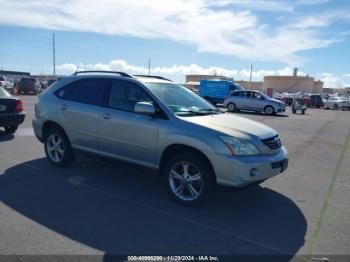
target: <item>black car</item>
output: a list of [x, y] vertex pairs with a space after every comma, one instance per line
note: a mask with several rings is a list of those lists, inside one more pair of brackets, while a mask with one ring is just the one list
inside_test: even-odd
[[32, 92], [31, 93], [37, 94], [41, 92], [41, 86], [39, 82], [35, 79], [34, 78], [24, 77], [26, 78], [21, 78], [18, 84], [19, 92], [22, 93], [22, 92], [25, 94]]
[[310, 97], [310, 102], [309, 106], [312, 107], [314, 107], [319, 108], [324, 106], [322, 100], [322, 98], [320, 94], [311, 94]]
[[7, 91], [2, 88], [0, 88], [0, 127], [2, 127], [5, 129], [5, 133], [9, 134], [13, 134], [17, 129], [19, 125], [23, 122], [25, 118], [25, 114], [23, 112], [24, 105], [22, 100], [19, 99], [10, 95]]

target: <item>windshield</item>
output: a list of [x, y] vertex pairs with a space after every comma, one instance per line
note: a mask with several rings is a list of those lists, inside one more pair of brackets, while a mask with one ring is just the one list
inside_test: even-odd
[[237, 83], [233, 83], [233, 90], [242, 91], [246, 89]]
[[198, 115], [211, 114], [218, 113], [218, 110], [212, 105], [202, 98], [186, 88], [178, 84], [172, 83], [144, 83], [157, 97], [177, 115]]

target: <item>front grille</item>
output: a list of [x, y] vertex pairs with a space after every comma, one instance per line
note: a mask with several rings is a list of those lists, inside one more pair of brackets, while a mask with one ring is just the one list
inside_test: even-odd
[[267, 139], [263, 139], [262, 141], [269, 149], [274, 150], [280, 148], [282, 145], [281, 141], [278, 137], [278, 135], [275, 136]]
[[283, 161], [279, 161], [277, 162], [272, 162], [271, 165], [272, 169], [281, 168], [283, 165]]

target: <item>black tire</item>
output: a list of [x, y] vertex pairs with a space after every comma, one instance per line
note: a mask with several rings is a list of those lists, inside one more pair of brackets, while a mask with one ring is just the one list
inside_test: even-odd
[[338, 110], [339, 109], [338, 104], [334, 104], [333, 106], [333, 110]]
[[229, 104], [228, 102], [227, 109], [229, 112], [235, 112], [236, 110], [236, 105], [234, 103], [230, 102]]
[[7, 134], [11, 134], [15, 133], [18, 127], [17, 125], [15, 126], [6, 126], [4, 127], [6, 135]]
[[305, 110], [302, 110], [301, 114], [302, 113], [303, 116], [305, 114]]
[[292, 112], [294, 114], [296, 114], [296, 110], [293, 109]]
[[275, 111], [273, 107], [271, 106], [266, 106], [264, 109], [264, 113], [267, 115], [271, 115], [275, 114]]
[[[198, 154], [191, 152], [182, 152], [170, 157], [168, 161], [166, 162], [162, 171], [162, 175], [168, 192], [173, 199], [178, 203], [182, 205], [189, 206], [194, 206], [198, 205], [211, 196], [214, 191], [216, 183], [215, 180], [215, 176], [209, 163], [207, 159]], [[189, 183], [193, 185], [192, 183], [201, 183], [200, 189], [196, 198], [188, 200], [183, 199], [176, 195], [172, 185], [175, 185], [171, 181], [170, 171], [177, 165], [182, 162], [186, 162], [193, 166], [191, 167], [198, 169], [201, 177], [201, 181], [199, 182], [197, 181]], [[190, 192], [189, 187], [184, 186], [184, 191]], [[183, 184], [180, 181], [179, 184]]]
[[[44, 147], [46, 156], [49, 162], [53, 165], [62, 167], [70, 164], [74, 161], [74, 157], [72, 149], [69, 141], [67, 137], [63, 131], [60, 128], [56, 127], [50, 127], [46, 134], [45, 133], [44, 142]], [[64, 151], [63, 152], [60, 159], [55, 161], [49, 152], [49, 149], [48, 149], [50, 141], [49, 141], [51, 136], [56, 136], [60, 138], [62, 143], [60, 147], [60, 149]]]

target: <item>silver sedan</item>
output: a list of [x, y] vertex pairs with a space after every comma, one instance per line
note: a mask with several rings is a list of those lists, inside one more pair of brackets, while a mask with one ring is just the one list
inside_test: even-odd
[[261, 92], [257, 91], [235, 91], [228, 96], [224, 101], [224, 105], [228, 110], [228, 111], [232, 112], [240, 110], [245, 110], [249, 111], [262, 112], [266, 113], [267, 115], [271, 115], [280, 112], [285, 112], [285, 104], [279, 100], [271, 98], [265, 94]]

